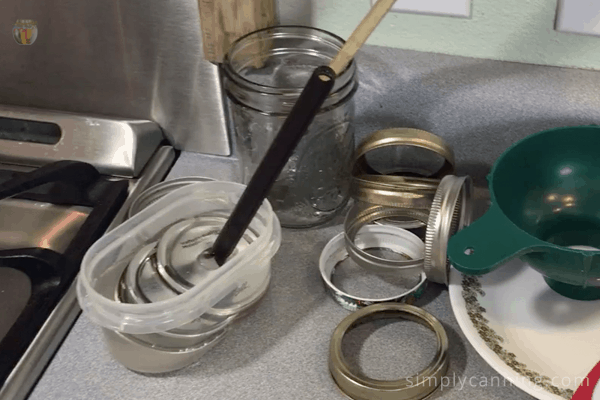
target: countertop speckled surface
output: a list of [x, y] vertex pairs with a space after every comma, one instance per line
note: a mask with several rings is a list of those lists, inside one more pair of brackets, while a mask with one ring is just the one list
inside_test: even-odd
[[[341, 217], [324, 227], [307, 230], [284, 230], [281, 248], [273, 260], [272, 281], [268, 292], [255, 311], [237, 324], [223, 341], [193, 366], [178, 372], [156, 376], [147, 376], [129, 371], [113, 360], [104, 345], [101, 333], [85, 316], [81, 316], [32, 394], [30, 400], [77, 399], [276, 399], [346, 399], [331, 379], [328, 369], [328, 348], [331, 334], [339, 322], [349, 314], [326, 294], [318, 271], [318, 256], [328, 240], [343, 230]], [[371, 324], [355, 329], [348, 335], [344, 347], [351, 362], [373, 377], [383, 379], [410, 375], [425, 367], [435, 354], [435, 336], [417, 324], [397, 322], [382, 325]], [[502, 386], [489, 387], [493, 377], [498, 375], [479, 356], [464, 337], [452, 312], [447, 289], [440, 285], [430, 284], [425, 295], [417, 304], [433, 314], [443, 323], [449, 337], [450, 355], [449, 379], [433, 398], [448, 399], [531, 399], [528, 395], [500, 379]], [[203, 175], [222, 179], [229, 178], [230, 162], [187, 153], [182, 155], [168, 178], [192, 175]]]
[[[329, 239], [343, 230], [339, 218], [328, 226], [307, 230], [284, 230], [282, 245], [273, 262], [273, 278], [268, 292], [253, 314], [238, 322], [231, 333], [196, 365], [175, 373], [158, 376], [146, 376], [129, 371], [110, 358], [98, 328], [81, 316], [30, 396], [30, 400], [84, 399], [89, 400], [112, 399], [278, 399], [345, 399], [330, 377], [327, 364], [328, 345], [333, 329], [348, 313], [326, 295], [320, 278], [317, 265], [319, 254]], [[376, 129], [405, 126], [423, 129], [443, 136], [455, 149], [459, 172], [472, 174], [480, 185], [493, 161], [513, 142], [530, 134], [550, 127], [598, 123], [600, 119], [600, 100], [597, 93], [598, 72], [471, 59], [368, 46], [359, 55], [361, 89], [357, 94], [356, 126], [358, 139]], [[432, 284], [417, 304], [435, 315], [445, 325], [450, 341], [450, 367], [447, 384], [432, 397], [438, 399], [526, 400], [533, 398], [502, 380], [492, 380], [497, 374], [478, 354], [465, 338], [454, 317], [446, 288]], [[415, 372], [428, 363], [435, 350], [428, 332], [408, 323], [392, 323], [376, 329], [371, 325], [356, 329], [347, 340], [348, 358], [374, 378], [387, 379]], [[190, 175], [210, 176], [220, 179], [235, 179], [234, 160], [183, 152], [168, 178]]]

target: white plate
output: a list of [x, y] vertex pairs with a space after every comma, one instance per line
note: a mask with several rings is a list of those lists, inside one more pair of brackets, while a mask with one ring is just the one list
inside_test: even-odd
[[570, 399], [577, 388], [600, 359], [600, 301], [581, 301], [568, 299], [552, 291], [545, 282], [542, 276], [525, 263], [517, 259], [488, 274], [478, 277], [466, 276], [452, 268], [449, 291], [452, 308], [462, 330], [470, 342], [482, 357], [509, 382], [540, 400], [559, 400]]

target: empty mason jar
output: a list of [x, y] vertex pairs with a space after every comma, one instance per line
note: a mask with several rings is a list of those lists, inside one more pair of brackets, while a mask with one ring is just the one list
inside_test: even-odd
[[[238, 40], [226, 55], [223, 65], [224, 83], [235, 134], [236, 151], [241, 163], [243, 183], [248, 182], [302, 91], [309, 77], [317, 66], [329, 64], [344, 43], [343, 39], [323, 30], [297, 26], [279, 26], [254, 32]], [[268, 197], [283, 226], [297, 228], [314, 226], [332, 219], [347, 203], [350, 187], [351, 160], [354, 147], [354, 136], [352, 126], [354, 111], [353, 96], [358, 87], [357, 70], [354, 60], [336, 80], [334, 87], [275, 183]]]

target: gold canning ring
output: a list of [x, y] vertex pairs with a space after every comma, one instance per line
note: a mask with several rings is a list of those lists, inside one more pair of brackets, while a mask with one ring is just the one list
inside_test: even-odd
[[372, 183], [377, 183], [387, 185], [391, 185], [398, 188], [409, 190], [431, 191], [435, 192], [440, 181], [440, 179], [434, 178], [415, 177], [392, 175], [385, 175], [363, 174], [354, 177], [358, 182], [365, 181]]
[[452, 148], [440, 137], [426, 131], [409, 128], [392, 128], [390, 129], [380, 130], [375, 132], [362, 143], [356, 151], [353, 171], [353, 175], [370, 174], [381, 175], [368, 164], [365, 156], [369, 152], [380, 148], [402, 146], [409, 146], [423, 148], [438, 154], [444, 158], [445, 161], [442, 168], [428, 178], [441, 178], [446, 175], [455, 173], [455, 160]]
[[[433, 393], [439, 386], [448, 369], [448, 338], [444, 328], [434, 316], [422, 309], [411, 305], [403, 304], [375, 304], [359, 310], [346, 317], [335, 329], [331, 338], [329, 356], [329, 368], [335, 382], [344, 393], [355, 400], [369, 400], [373, 399], [386, 400], [421, 400]], [[351, 371], [342, 353], [342, 343], [344, 336], [351, 328], [370, 321], [385, 318], [402, 318], [419, 323], [433, 331], [436, 335], [438, 347], [433, 361], [424, 369], [413, 376], [392, 381], [375, 380]]]
[[447, 255], [448, 242], [451, 236], [471, 223], [472, 213], [472, 201], [473, 193], [472, 178], [468, 176], [459, 177], [450, 175], [443, 178], [436, 193], [429, 216], [426, 232], [424, 267], [428, 279], [434, 282], [448, 285], [450, 266]]
[[367, 203], [391, 207], [425, 210], [429, 210], [433, 201], [439, 182], [437, 179], [420, 178], [413, 178], [394, 176], [360, 175], [353, 178], [351, 191], [352, 197], [359, 201]]
[[[377, 175], [368, 174], [353, 177], [351, 188], [351, 194], [354, 199], [363, 203], [390, 207], [424, 211], [428, 213], [433, 201], [440, 180], [428, 178], [395, 176], [391, 175]], [[400, 220], [399, 219], [382, 221], [380, 223], [385, 224], [389, 223], [407, 229], [419, 228], [427, 225], [417, 219], [408, 219], [404, 218]]]

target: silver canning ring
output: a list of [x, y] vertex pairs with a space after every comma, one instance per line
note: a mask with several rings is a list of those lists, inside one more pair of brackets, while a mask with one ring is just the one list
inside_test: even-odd
[[[381, 206], [371, 206], [363, 209], [358, 205], [354, 205], [347, 215], [344, 223], [346, 244], [347, 249], [350, 256], [358, 265], [370, 271], [381, 274], [399, 274], [420, 272], [423, 271], [423, 257], [405, 261], [388, 260], [370, 254], [366, 252], [355, 243], [355, 238], [358, 232], [365, 226], [377, 220], [392, 217], [409, 217], [427, 223], [429, 217], [427, 212], [400, 208], [393, 208]], [[414, 241], [415, 238], [422, 242], [416, 235], [410, 234], [413, 236], [403, 235], [408, 240]], [[407, 233], [400, 228], [395, 228]]]
[[[156, 347], [164, 349], [173, 349], [192, 348], [204, 345], [204, 343], [212, 341], [217, 336], [221, 336], [227, 332], [231, 328], [229, 327], [236, 317], [232, 316], [219, 320], [210, 321], [211, 316], [202, 315], [202, 317], [192, 322], [197, 327], [196, 331], [180, 328], [173, 330], [157, 333], [146, 334], [126, 335], [132, 337]], [[186, 324], [185, 328], [189, 327]]]
[[[330, 344], [329, 355], [329, 369], [334, 380], [340, 389], [351, 398], [357, 400], [375, 399], [382, 400], [423, 400], [439, 387], [448, 369], [448, 337], [442, 324], [431, 314], [420, 308], [405, 304], [375, 304], [355, 312], [343, 319], [333, 332]], [[435, 333], [438, 345], [435, 357], [425, 369], [413, 376], [392, 381], [375, 380], [354, 372], [350, 369], [342, 353], [342, 342], [345, 335], [350, 329], [360, 324], [383, 318], [402, 318], [416, 322], [430, 329]]]
[[[213, 270], [219, 268], [213, 257], [200, 258], [204, 252], [211, 249], [212, 245], [228, 216], [221, 213], [208, 213], [199, 216], [181, 221], [170, 226], [163, 234], [158, 243], [156, 256], [158, 273], [176, 292], [182, 293], [190, 289], [202, 279], [207, 270]], [[243, 238], [234, 249], [233, 256], [242, 250], [257, 238], [256, 234], [250, 227], [244, 234]], [[172, 265], [173, 258], [179, 255], [190, 253], [189, 248], [194, 249], [193, 260], [187, 260], [187, 265]], [[191, 232], [195, 232], [192, 238], [183, 242], [179, 241]], [[189, 268], [192, 264], [199, 265], [203, 268]]]
[[183, 293], [191, 288], [195, 285], [190, 282], [179, 274], [171, 265], [169, 261], [170, 255], [174, 250], [172, 245], [184, 232], [199, 224], [196, 220], [192, 218], [177, 223], [170, 226], [163, 234], [158, 243], [157, 250], [157, 270], [162, 279], [174, 290], [178, 293]]
[[162, 334], [128, 334], [116, 331], [113, 331], [113, 334], [119, 335], [128, 340], [142, 346], [151, 348], [151, 351], [162, 351], [169, 352], [162, 357], [168, 357], [172, 355], [168, 353], [183, 355], [186, 353], [195, 353], [199, 352], [202, 354], [211, 349], [223, 339], [228, 331], [227, 327], [208, 335], [200, 337], [185, 337], [181, 336], [177, 338], [162, 336]]
[[[426, 285], [426, 276], [424, 272], [417, 272], [421, 277], [416, 286], [405, 292], [391, 297], [377, 299], [363, 298], [351, 295], [342, 291], [334, 285], [331, 279], [336, 265], [348, 257], [348, 253], [345, 244], [344, 232], [337, 235], [326, 245], [321, 254], [319, 262], [320, 273], [327, 290], [334, 300], [344, 308], [351, 311], [373, 304], [388, 302], [405, 302], [410, 303], [419, 298], [425, 289]], [[359, 233], [362, 235], [373, 235], [390, 229], [394, 230], [398, 228], [372, 225], [367, 227], [367, 231]], [[398, 253], [403, 252], [402, 245], [394, 244], [390, 244], [391, 249], [397, 251]]]
[[374, 221], [373, 220], [373, 224], [387, 226], [393, 226], [404, 229], [408, 230], [422, 228], [426, 226], [426, 224], [420, 221], [412, 219], [407, 218], [405, 219], [401, 219], [397, 217], [391, 217], [382, 219]]
[[137, 303], [149, 303], [151, 302], [141, 290], [138, 284], [140, 275], [143, 267], [156, 253], [156, 246], [157, 242], [153, 242], [146, 245], [139, 250], [130, 261], [126, 269], [123, 282], [127, 300]]
[[447, 247], [449, 238], [463, 228], [471, 223], [472, 215], [472, 204], [473, 190], [472, 179], [468, 176], [460, 177], [449, 175], [442, 179], [433, 201], [426, 232], [424, 269], [429, 280], [434, 282], [449, 285], [449, 270], [450, 266], [447, 259]]
[[227, 304], [228, 300], [230, 302], [237, 296], [235, 295], [249, 289], [242, 287], [234, 292], [229, 296], [227, 296], [211, 308], [211, 314], [218, 316], [235, 316], [236, 319], [244, 317], [248, 311], [254, 307], [267, 293], [271, 279], [270, 271], [264, 280], [256, 290], [256, 287], [251, 297], [242, 302], [237, 302], [235, 305]]
[[[142, 287], [140, 280], [146, 268], [155, 269], [156, 241], [144, 246], [134, 255], [123, 274], [118, 286], [116, 297], [118, 301], [136, 304], [142, 304], [157, 301], [156, 295], [160, 292], [159, 297], [178, 296], [155, 272], [154, 281], [145, 280], [146, 285]], [[168, 331], [156, 333], [129, 335], [129, 336], [151, 344], [157, 348], [176, 349], [197, 347], [210, 340], [216, 335], [221, 336], [237, 316], [222, 317], [209, 312], [185, 325]], [[156, 288], [162, 288], [158, 293]]]

